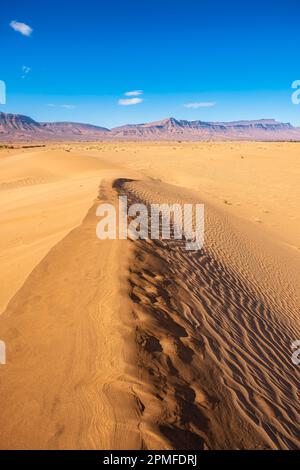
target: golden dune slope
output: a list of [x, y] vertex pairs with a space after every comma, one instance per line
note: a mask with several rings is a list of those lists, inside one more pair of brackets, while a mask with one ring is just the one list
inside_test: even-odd
[[[293, 144], [285, 144], [286, 172], [279, 157], [283, 144], [123, 144], [59, 145], [41, 151], [0, 153], [1, 235], [0, 269], [2, 305], [9, 303], [0, 320], [0, 338], [7, 343], [7, 364], [0, 367], [0, 394], [4, 404], [0, 417], [0, 448], [195, 448], [204, 449], [279, 448], [299, 448], [299, 368], [291, 362], [291, 342], [300, 337], [299, 310], [299, 256], [297, 234], [299, 195], [294, 182], [299, 169]], [[101, 200], [116, 204], [119, 194], [126, 194], [131, 202], [204, 202], [206, 210], [205, 247], [200, 252], [187, 252], [180, 241], [101, 241], [96, 238], [96, 208]], [[288, 180], [295, 193], [290, 205], [284, 210], [288, 200]], [[281, 230], [276, 216], [280, 213], [286, 230]], [[264, 213], [263, 219], [258, 224], [254, 215]], [[272, 171], [268, 164], [273, 154]]]

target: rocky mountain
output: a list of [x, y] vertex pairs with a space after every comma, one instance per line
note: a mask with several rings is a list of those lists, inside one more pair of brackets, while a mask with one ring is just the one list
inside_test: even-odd
[[93, 136], [101, 136], [109, 131], [109, 129], [102, 127], [89, 124], [83, 124], [71, 122], [50, 122], [46, 123], [41, 123], [42, 129], [52, 133], [56, 136], [60, 136], [65, 137], [67, 134], [75, 138], [80, 137], [78, 138]]
[[268, 120], [265, 119], [252, 121], [214, 122], [178, 120], [174, 118], [169, 118], [164, 120], [155, 122], [123, 126], [112, 129], [110, 133], [119, 138], [158, 139], [207, 140], [244, 140], [248, 139], [253, 140], [300, 140], [300, 128], [295, 128], [289, 123], [284, 123], [278, 122], [272, 119]]
[[0, 113], [0, 133], [5, 135], [21, 133], [39, 132], [40, 128], [41, 127], [39, 123], [35, 121], [31, 118], [27, 116], [16, 114], [12, 114]]
[[87, 124], [68, 122], [49, 122], [42, 123], [35, 121], [29, 117], [23, 115], [0, 113], [0, 140], [22, 140], [24, 141], [39, 140], [94, 140], [101, 139], [109, 130], [105, 128]]
[[0, 113], [0, 141], [26, 141], [39, 140], [66, 141], [118, 140], [189, 140], [193, 141], [202, 140], [264, 140], [268, 141], [285, 140], [291, 140], [300, 141], [300, 128], [294, 127], [289, 123], [284, 123], [271, 119], [267, 119], [248, 121], [218, 122], [209, 122], [198, 120], [191, 121], [169, 118], [159, 121], [137, 124], [130, 124], [110, 129], [94, 125], [70, 122], [38, 122], [26, 116], [15, 114]]

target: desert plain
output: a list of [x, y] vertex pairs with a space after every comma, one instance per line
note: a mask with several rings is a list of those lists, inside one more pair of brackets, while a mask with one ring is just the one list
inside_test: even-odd
[[[6, 345], [6, 364], [0, 365], [0, 449], [300, 449], [300, 366], [292, 361], [292, 343], [300, 338], [299, 294], [300, 252], [300, 144], [280, 142], [130, 142], [52, 143], [39, 147], [16, 144], [0, 150], [0, 336]], [[200, 202], [205, 204], [205, 241], [202, 250], [189, 252], [176, 240], [99, 240], [96, 236], [97, 208], [101, 201], [116, 204], [119, 194], [126, 195], [131, 202], [185, 203]]]

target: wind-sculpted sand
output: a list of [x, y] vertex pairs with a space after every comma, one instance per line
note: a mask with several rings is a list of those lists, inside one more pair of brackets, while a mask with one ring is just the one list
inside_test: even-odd
[[[11, 151], [0, 157], [0, 163], [6, 172], [0, 180], [0, 190], [4, 203], [1, 212], [3, 223], [0, 263], [1, 278], [13, 280], [10, 288], [1, 290], [3, 305], [8, 304], [0, 319], [0, 338], [7, 344], [7, 364], [0, 367], [0, 394], [2, 405], [0, 417], [0, 448], [83, 449], [294, 449], [300, 448], [299, 401], [300, 368], [291, 361], [291, 343], [300, 337], [299, 304], [299, 252], [294, 229], [298, 227], [298, 214], [293, 212], [299, 201], [298, 192], [284, 213], [288, 175], [282, 174], [283, 186], [279, 182], [280, 164], [265, 174], [266, 182], [253, 191], [251, 177], [257, 172], [262, 180], [266, 165], [257, 158], [261, 144], [232, 144], [232, 153], [226, 144], [198, 144], [183, 144], [179, 151], [186, 154], [186, 167], [183, 171], [172, 145], [121, 143], [46, 147], [44, 151], [28, 152]], [[129, 203], [205, 203], [205, 245], [200, 251], [186, 251], [184, 240], [99, 240], [96, 236], [96, 209], [101, 201], [117, 205], [119, 195], [127, 195]], [[284, 202], [273, 211], [282, 210], [282, 222], [287, 228], [282, 237], [275, 222], [266, 227], [253, 220], [248, 198], [257, 209], [265, 203], [270, 207], [272, 182], [276, 187], [276, 198]], [[253, 154], [248, 190], [241, 190], [238, 210], [216, 200], [233, 199], [246, 177], [230, 160], [239, 151], [248, 158]], [[294, 173], [299, 172], [292, 145], [286, 144], [285, 160]], [[42, 228], [36, 228], [46, 204], [50, 214]], [[210, 164], [218, 167], [215, 171], [219, 194], [210, 179]], [[203, 172], [192, 166], [200, 152]], [[210, 159], [223, 153], [224, 161], [217, 164]], [[16, 232], [30, 241], [10, 239]], [[274, 151], [274, 144], [265, 144], [267, 153]], [[35, 248], [39, 243], [43, 247], [37, 254]], [[159, 160], [158, 149], [165, 156]], [[18, 208], [22, 200], [22, 215]]]

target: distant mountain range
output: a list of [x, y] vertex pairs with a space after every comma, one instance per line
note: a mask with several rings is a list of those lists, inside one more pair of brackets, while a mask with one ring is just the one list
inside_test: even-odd
[[68, 122], [45, 122], [47, 123], [38, 122], [27, 116], [16, 114], [12, 114], [0, 113], [0, 141], [9, 140], [13, 141], [18, 140], [22, 141], [41, 140], [96, 140], [109, 133], [109, 129], [104, 128], [87, 124]]
[[293, 126], [289, 123], [283, 123], [270, 119], [246, 121], [222, 122], [207, 122], [198, 120], [192, 121], [169, 118], [160, 121], [138, 124], [130, 124], [110, 129], [88, 124], [69, 122], [38, 122], [25, 115], [0, 113], [0, 141], [83, 141], [106, 140], [184, 140], [197, 141], [220, 140], [263, 140], [270, 141], [285, 140], [300, 141], [300, 128]]

